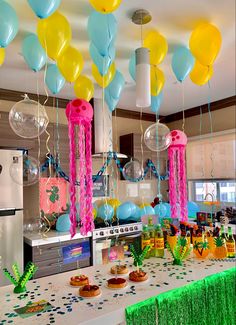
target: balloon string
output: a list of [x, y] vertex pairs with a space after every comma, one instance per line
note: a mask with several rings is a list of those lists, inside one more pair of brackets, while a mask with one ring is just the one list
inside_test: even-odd
[[[142, 175], [143, 173], [143, 165], [144, 161], [143, 152], [143, 125], [142, 121], [143, 107], [141, 107], [140, 114], [140, 123], [141, 139], [141, 147], [140, 145], [141, 151], [141, 165]], [[144, 204], [144, 198], [142, 194], [141, 199], [142, 204]]]
[[185, 104], [184, 89], [184, 85], [182, 81], [181, 85], [182, 95], [182, 100], [183, 116], [182, 127], [182, 131], [185, 132]]
[[[116, 192], [116, 196], [115, 196], [118, 200], [119, 198], [119, 171], [116, 167], [116, 182], [115, 186]], [[118, 152], [118, 136], [117, 119], [117, 113], [115, 109], [115, 130], [116, 146], [115, 151]], [[119, 225], [119, 217], [116, 215], [117, 224]]]
[[[157, 163], [158, 180], [158, 186], [157, 193], [158, 191], [157, 195], [159, 199], [160, 203], [162, 201], [161, 188], [160, 170], [160, 154], [159, 156], [157, 151], [156, 155]], [[159, 123], [159, 113], [157, 110], [156, 115], [156, 123]]]
[[[103, 123], [103, 155], [102, 153], [103, 160], [102, 160], [104, 165], [105, 159], [105, 115], [105, 92], [104, 88], [105, 84], [104, 76], [102, 76], [102, 86], [103, 84], [102, 91], [102, 105]], [[108, 202], [107, 198], [108, 192], [108, 180], [107, 173], [104, 175], [106, 180], [105, 185], [105, 207], [107, 206], [107, 202]], [[105, 211], [105, 217], [104, 222], [106, 226], [109, 226], [108, 217], [108, 213], [106, 213], [106, 208]], [[104, 66], [105, 64], [103, 59], [103, 61], [103, 72], [104, 70]]]
[[[40, 127], [39, 123], [37, 123], [38, 129], [37, 137], [38, 147], [38, 165], [39, 181], [39, 185], [41, 181], [40, 163], [40, 154], [41, 156], [40, 148], [41, 144], [40, 141], [40, 137], [39, 135], [40, 131], [39, 127]], [[38, 77], [38, 73], [37, 76], [37, 100], [38, 104], [37, 115], [39, 121], [39, 92]], [[38, 205], [39, 209], [39, 221], [41, 224], [41, 215], [40, 204]], [[39, 196], [38, 197], [40, 203], [40, 190], [39, 192]], [[41, 231], [39, 227], [39, 234], [41, 234]]]
[[211, 136], [210, 141], [211, 139], [211, 152], [210, 156], [211, 164], [211, 169], [210, 173], [212, 181], [213, 191], [212, 189], [212, 193], [213, 197], [215, 192], [214, 175], [214, 152], [213, 135], [213, 125], [212, 121], [211, 106], [211, 94], [210, 81], [208, 81], [208, 112], [210, 124], [210, 130]]
[[200, 145], [201, 150], [200, 154], [201, 158], [201, 176], [203, 179], [205, 174], [204, 167], [203, 153], [203, 149], [202, 134], [202, 106], [200, 106], [200, 128], [199, 126], [200, 139], [201, 147]]

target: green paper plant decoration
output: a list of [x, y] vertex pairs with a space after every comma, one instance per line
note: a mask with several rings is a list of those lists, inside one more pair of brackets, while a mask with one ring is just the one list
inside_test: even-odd
[[178, 238], [177, 244], [175, 246], [172, 250], [168, 242], [166, 243], [166, 247], [173, 257], [174, 258], [173, 265], [182, 265], [183, 260], [185, 260], [189, 255], [191, 251], [191, 249], [192, 248], [188, 247], [187, 239], [185, 238]]
[[16, 263], [13, 264], [12, 268], [14, 275], [14, 276], [5, 268], [4, 267], [3, 272], [7, 279], [14, 285], [15, 285], [14, 292], [15, 293], [22, 293], [26, 291], [26, 284], [33, 276], [37, 270], [38, 269], [32, 262], [28, 262], [24, 271], [22, 275], [20, 273], [18, 264]]
[[146, 255], [150, 248], [150, 246], [145, 246], [145, 247], [141, 252], [138, 248], [137, 250], [132, 244], [130, 247], [131, 254], [134, 260], [134, 264], [137, 268], [137, 270], [138, 272], [140, 268], [143, 264], [143, 261]]

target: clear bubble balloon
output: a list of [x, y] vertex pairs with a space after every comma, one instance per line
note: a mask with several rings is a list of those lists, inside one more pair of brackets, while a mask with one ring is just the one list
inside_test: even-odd
[[141, 178], [143, 174], [143, 169], [139, 161], [137, 160], [132, 160], [125, 164], [122, 171], [123, 176], [125, 179], [130, 181]]
[[165, 125], [161, 123], [157, 122], [149, 127], [145, 132], [144, 137], [144, 141], [146, 145], [150, 150], [159, 152], [167, 149], [170, 145], [172, 140], [171, 139], [170, 132], [169, 128]]
[[17, 102], [12, 108], [9, 113], [9, 122], [12, 129], [18, 136], [25, 138], [35, 138], [42, 134], [46, 130], [49, 120], [44, 107], [39, 103], [35, 101], [29, 99], [29, 98], [26, 94], [25, 97], [22, 101]]
[[38, 161], [34, 158], [30, 156], [26, 155], [24, 155], [19, 157], [19, 159], [23, 159], [23, 176], [20, 180], [19, 176], [22, 172], [21, 167], [22, 169], [22, 165], [21, 163], [17, 163], [17, 164], [13, 162], [10, 167], [10, 175], [14, 182], [21, 185], [28, 186], [32, 185], [38, 182], [39, 178], [39, 166]]

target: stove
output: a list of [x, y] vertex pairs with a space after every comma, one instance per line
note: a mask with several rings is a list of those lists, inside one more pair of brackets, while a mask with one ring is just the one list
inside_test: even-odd
[[129, 224], [119, 225], [111, 227], [107, 227], [95, 229], [92, 233], [92, 239], [95, 240], [109, 237], [113, 237], [123, 235], [130, 235], [138, 232], [142, 232], [142, 222], [136, 222], [138, 223], [133, 223]]
[[103, 263], [102, 254], [103, 249], [110, 248], [114, 246], [120, 245], [124, 247], [124, 254], [128, 256], [129, 252], [130, 245], [133, 244], [141, 245], [142, 222], [135, 222], [137, 223], [132, 223], [120, 225], [116, 225], [111, 227], [106, 227], [95, 229], [92, 233], [92, 239], [93, 265], [101, 264]]

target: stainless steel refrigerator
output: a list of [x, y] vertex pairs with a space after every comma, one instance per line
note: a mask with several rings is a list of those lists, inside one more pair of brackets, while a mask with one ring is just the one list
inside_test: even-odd
[[21, 271], [23, 267], [23, 160], [22, 151], [0, 149], [0, 287], [11, 283], [3, 275], [2, 269], [6, 267], [10, 269], [13, 263], [17, 262]]

